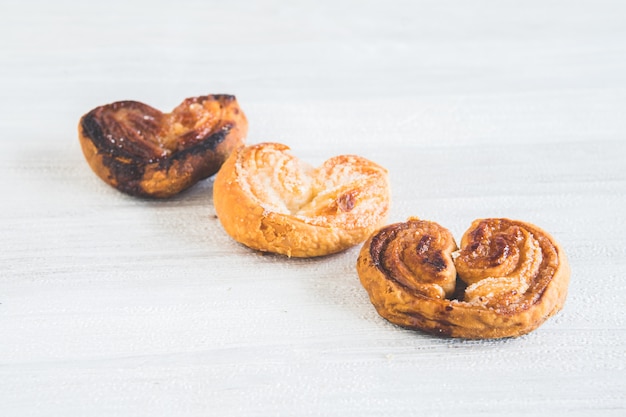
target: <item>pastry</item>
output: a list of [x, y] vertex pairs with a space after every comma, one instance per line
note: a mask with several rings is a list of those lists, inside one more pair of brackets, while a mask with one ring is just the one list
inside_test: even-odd
[[95, 108], [81, 118], [78, 129], [79, 139], [85, 158], [95, 173], [108, 184], [125, 193], [136, 196], [162, 198], [169, 197], [216, 173], [224, 161], [235, 148], [243, 145], [247, 131], [247, 120], [233, 95], [208, 95], [186, 99], [170, 113], [164, 113], [145, 104], [134, 101], [121, 101]]
[[357, 270], [361, 281], [378, 313], [392, 323], [405, 327], [444, 336], [472, 339], [515, 337], [532, 331], [561, 309], [566, 299], [570, 270], [563, 250], [548, 233], [529, 223], [506, 219], [476, 219], [462, 238], [459, 251], [450, 232], [437, 223], [411, 218], [406, 222], [389, 225], [377, 231], [364, 243], [357, 261]]
[[383, 225], [390, 206], [390, 194], [387, 170], [373, 162], [359, 156], [345, 155], [330, 158], [317, 168], [293, 156], [286, 145], [275, 143], [262, 143], [239, 149], [232, 153], [215, 177], [213, 193], [213, 203], [218, 217], [226, 232], [237, 241], [253, 249], [295, 257], [311, 257], [331, 254], [363, 242], [374, 231]]

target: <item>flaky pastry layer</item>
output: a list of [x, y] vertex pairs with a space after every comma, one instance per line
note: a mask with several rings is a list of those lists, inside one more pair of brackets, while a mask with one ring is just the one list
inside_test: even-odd
[[253, 249], [295, 257], [315, 257], [338, 252], [362, 242], [385, 221], [390, 206], [390, 194], [387, 170], [375, 163], [356, 155], [344, 155], [331, 158], [316, 168], [292, 155], [286, 145], [275, 143], [261, 143], [256, 145], [240, 148], [229, 157], [215, 177], [213, 193], [216, 213], [227, 233], [237, 241]]
[[81, 118], [78, 128], [79, 139], [85, 158], [94, 172], [108, 184], [125, 193], [136, 196], [163, 198], [172, 196], [193, 185], [197, 182], [216, 173], [233, 149], [243, 145], [248, 127], [247, 120], [233, 95], [209, 95], [186, 99], [170, 113], [164, 113], [143, 103], [134, 101], [121, 101], [95, 108]]
[[450, 232], [437, 223], [411, 218], [406, 222], [389, 225], [377, 231], [363, 245], [357, 263], [357, 270], [361, 281], [378, 313], [392, 323], [405, 327], [445, 336], [473, 339], [499, 338], [520, 336], [534, 330], [562, 308], [566, 298], [570, 269], [562, 248], [548, 233], [536, 226], [525, 222], [506, 219], [482, 219], [474, 221], [462, 239], [459, 251]]

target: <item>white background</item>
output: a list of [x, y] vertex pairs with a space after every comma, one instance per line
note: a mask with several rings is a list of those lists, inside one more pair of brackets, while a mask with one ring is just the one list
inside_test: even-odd
[[[218, 1], [1, 1], [0, 6], [0, 366], [0, 416], [284, 416], [515, 415], [622, 416], [626, 411], [626, 220], [626, 4], [619, 1]], [[96, 106], [123, 99], [139, 100], [168, 112], [186, 97], [213, 93], [235, 93], [250, 122], [248, 144], [274, 140], [291, 146], [294, 154], [314, 164], [341, 153], [358, 153], [389, 168], [393, 195], [390, 223], [415, 215], [441, 223], [459, 237], [476, 217], [509, 217], [537, 224], [555, 236], [568, 253], [573, 273], [565, 310], [528, 336], [500, 341], [464, 341], [437, 338], [392, 326], [376, 314], [354, 270], [359, 247], [328, 258], [301, 260], [255, 253], [231, 241], [214, 217], [211, 179], [168, 201], [148, 201], [123, 195], [97, 179], [84, 160], [76, 137], [79, 117]]]

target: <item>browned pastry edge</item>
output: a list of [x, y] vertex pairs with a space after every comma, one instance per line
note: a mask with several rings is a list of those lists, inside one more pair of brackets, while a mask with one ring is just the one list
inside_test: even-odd
[[[121, 101], [98, 107], [81, 117], [78, 128], [79, 141], [84, 155], [91, 168], [103, 181], [126, 194], [143, 197], [164, 198], [170, 197], [190, 187], [199, 181], [216, 173], [232, 151], [244, 143], [248, 127], [246, 118], [233, 95], [207, 95], [185, 99], [172, 113], [165, 114], [143, 103], [132, 101]], [[191, 105], [204, 106], [205, 110], [199, 114], [208, 121], [195, 120], [190, 111]], [[181, 130], [173, 134], [168, 131], [172, 129], [174, 123], [181, 125]], [[160, 144], [157, 137], [169, 142]]]
[[[352, 155], [335, 157], [325, 162], [345, 166], [350, 169], [351, 164], [358, 164], [359, 168], [369, 173], [367, 181], [348, 184], [339, 194], [331, 196], [317, 212], [306, 216], [278, 211], [272, 208], [271, 202], [261, 200], [253, 193], [247, 180], [259, 180], [262, 170], [268, 169], [272, 172], [280, 168], [261, 166], [254, 172], [247, 172], [246, 163], [252, 160], [263, 165], [261, 154], [268, 151], [278, 158], [288, 155], [290, 166], [300, 161], [289, 154], [287, 145], [272, 143], [260, 143], [239, 149], [232, 153], [216, 176], [213, 188], [213, 204], [217, 215], [225, 231], [236, 241], [255, 250], [275, 253], [292, 257], [311, 257], [324, 256], [344, 250], [362, 242], [375, 230], [384, 224], [389, 208], [390, 201], [389, 186], [386, 169], [364, 158]], [[363, 207], [370, 207], [365, 215], [351, 215]], [[349, 218], [347, 222], [340, 222], [340, 218]], [[287, 173], [285, 178], [290, 177], [292, 181], [294, 176]]]
[[530, 232], [539, 244], [542, 256], [538, 276], [533, 278], [527, 291], [523, 294], [519, 294], [516, 302], [502, 301], [500, 305], [487, 306], [468, 302], [462, 300], [463, 283], [457, 279], [457, 292], [452, 297], [442, 298], [430, 296], [414, 285], [398, 282], [383, 265], [385, 260], [381, 258], [381, 240], [392, 239], [399, 228], [408, 227], [410, 221], [420, 221], [413, 218], [405, 223], [398, 223], [387, 226], [372, 234], [364, 244], [357, 261], [357, 270], [361, 283], [368, 293], [372, 303], [380, 315], [392, 323], [404, 327], [423, 331], [442, 336], [471, 339], [488, 339], [520, 336], [534, 330], [562, 308], [566, 298], [570, 272], [566, 257], [560, 245], [545, 231], [529, 223], [505, 219], [490, 219], [478, 220], [473, 223], [471, 230], [481, 221], [503, 221]]

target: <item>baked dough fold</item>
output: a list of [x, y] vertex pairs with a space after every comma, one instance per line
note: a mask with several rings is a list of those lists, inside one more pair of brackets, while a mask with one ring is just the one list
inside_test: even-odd
[[444, 336], [472, 339], [500, 338], [520, 336], [535, 329], [560, 310], [565, 302], [570, 273], [569, 265], [561, 247], [548, 233], [536, 226], [525, 222], [506, 219], [481, 219], [474, 221], [462, 238], [459, 251], [449, 231], [436, 223], [412, 218], [406, 222], [389, 225], [372, 234], [362, 247], [357, 262], [357, 270], [361, 281], [378, 313], [392, 323], [405, 327]]
[[78, 128], [79, 140], [85, 157], [91, 168], [102, 180], [119, 190], [130, 195], [146, 197], [164, 198], [172, 196], [217, 172], [232, 150], [243, 145], [248, 128], [247, 120], [235, 97], [230, 95], [208, 95], [187, 98], [170, 113], [164, 113], [143, 103], [135, 101], [121, 101], [97, 107], [81, 117]]
[[387, 169], [358, 155], [342, 155], [331, 158], [316, 168], [292, 155], [286, 145], [275, 143], [261, 143], [238, 149], [228, 158], [214, 179], [213, 202], [218, 217], [227, 233], [237, 241], [253, 249], [295, 257], [315, 257], [338, 252], [362, 242], [385, 221], [389, 209], [390, 195]]

